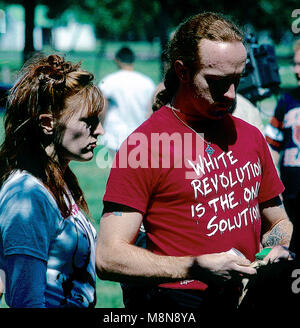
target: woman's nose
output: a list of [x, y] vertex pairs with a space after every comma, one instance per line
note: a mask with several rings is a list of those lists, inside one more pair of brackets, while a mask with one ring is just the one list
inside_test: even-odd
[[99, 122], [96, 128], [93, 132], [93, 135], [99, 136], [100, 135], [104, 135], [105, 131], [101, 123]]

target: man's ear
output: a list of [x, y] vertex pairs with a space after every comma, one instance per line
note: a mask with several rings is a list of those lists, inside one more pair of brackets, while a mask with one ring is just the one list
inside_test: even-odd
[[42, 114], [40, 115], [39, 116], [39, 124], [44, 134], [48, 135], [52, 135], [53, 133], [53, 128], [54, 124], [53, 115], [51, 114]]
[[190, 78], [190, 75], [189, 70], [181, 60], [176, 60], [174, 64], [175, 71], [179, 79], [182, 83], [186, 83], [189, 82]]

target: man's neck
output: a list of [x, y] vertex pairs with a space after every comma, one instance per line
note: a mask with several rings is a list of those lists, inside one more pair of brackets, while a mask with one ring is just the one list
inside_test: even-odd
[[196, 113], [190, 114], [188, 112], [184, 112], [179, 108], [178, 108], [171, 104], [166, 105], [169, 106], [172, 110], [175, 116], [185, 124], [197, 132], [201, 133], [205, 133], [209, 130], [214, 129], [220, 124], [219, 120], [213, 120], [205, 118], [201, 116]]
[[120, 69], [122, 70], [129, 71], [133, 71], [134, 69], [133, 65], [122, 64], [121, 66], [120, 64]]
[[188, 124], [196, 122], [198, 123], [207, 121], [207, 118], [203, 117], [200, 112], [196, 109], [195, 110], [193, 104], [189, 101], [189, 97], [185, 94], [185, 96], [181, 96], [181, 94], [177, 93], [173, 98], [170, 103], [171, 106], [176, 112], [184, 122]]
[[190, 99], [190, 95], [184, 90], [179, 89], [177, 93], [173, 98], [170, 103], [170, 107], [172, 107], [172, 109], [181, 120], [188, 125], [194, 129], [198, 132], [204, 132], [211, 129], [214, 129], [222, 123], [223, 119], [216, 119], [216, 120], [208, 118], [201, 113], [198, 109], [194, 107], [194, 103]]

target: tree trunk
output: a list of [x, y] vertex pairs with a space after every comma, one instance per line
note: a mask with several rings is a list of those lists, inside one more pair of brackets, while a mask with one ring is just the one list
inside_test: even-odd
[[35, 10], [36, 6], [36, 0], [23, 0], [23, 5], [25, 12], [25, 42], [23, 54], [23, 62], [27, 61], [34, 53], [35, 52], [34, 45], [34, 38], [33, 34], [34, 28]]
[[163, 54], [167, 47], [169, 39], [168, 32], [168, 7], [165, 0], [160, 0], [161, 13], [160, 18], [160, 36], [161, 56], [161, 72], [163, 77], [164, 75], [164, 67], [165, 63], [164, 62], [164, 58]]

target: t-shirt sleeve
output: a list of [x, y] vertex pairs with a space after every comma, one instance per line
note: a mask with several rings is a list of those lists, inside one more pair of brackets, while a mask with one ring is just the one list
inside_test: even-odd
[[6, 293], [6, 300], [9, 306], [15, 308], [45, 308], [46, 306], [45, 294], [46, 284], [46, 277], [47, 263], [34, 257], [23, 255], [11, 255], [6, 258], [6, 271], [8, 283]]
[[284, 186], [278, 175], [278, 173], [275, 166], [267, 143], [264, 137], [260, 135], [261, 154], [260, 153], [262, 172], [262, 177], [260, 189], [258, 197], [259, 204], [260, 203], [267, 201], [281, 194], [284, 190]]
[[[103, 200], [128, 206], [138, 210], [143, 214], [146, 212], [153, 188], [154, 183], [153, 174], [153, 170], [147, 161], [144, 163], [137, 163], [134, 157], [134, 151], [130, 151], [134, 148], [129, 148], [126, 141], [125, 141], [116, 155], [110, 173], [108, 180], [105, 194]], [[128, 156], [128, 158], [126, 154], [132, 154]]]
[[59, 221], [61, 217], [58, 209], [49, 198], [39, 185], [28, 186], [22, 185], [21, 186], [13, 187], [7, 190], [6, 194], [2, 201], [0, 213], [1, 227], [1, 231], [4, 255], [7, 256], [9, 255], [20, 254], [32, 256], [47, 262], [48, 258], [49, 246], [52, 238], [57, 232], [59, 228]]

